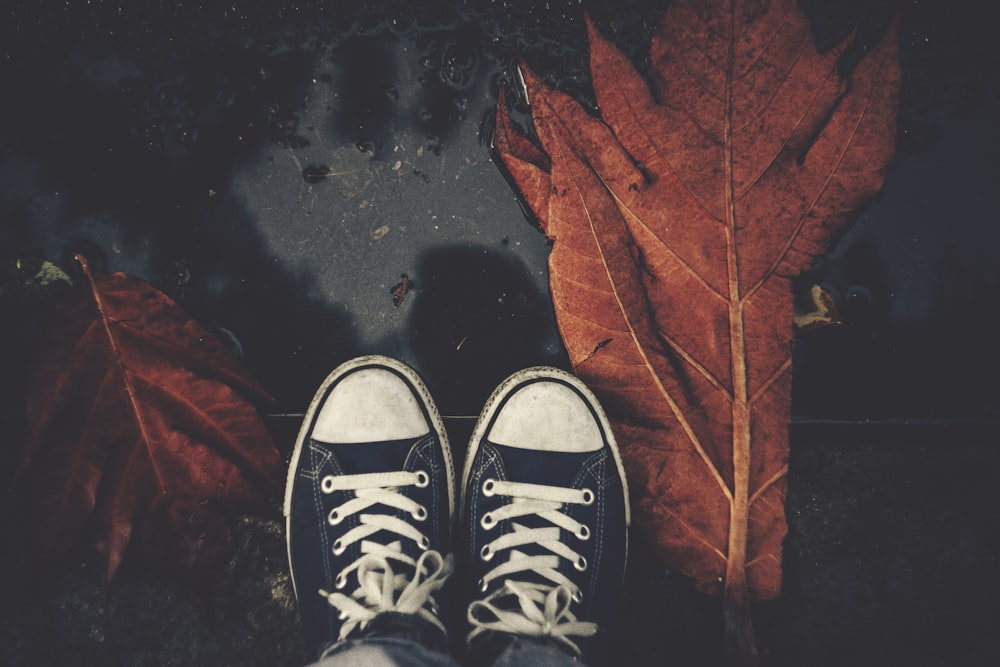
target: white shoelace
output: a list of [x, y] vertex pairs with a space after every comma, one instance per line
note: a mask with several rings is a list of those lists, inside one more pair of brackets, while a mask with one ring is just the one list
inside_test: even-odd
[[[377, 513], [361, 513], [377, 504], [407, 512], [418, 522], [427, 519], [427, 509], [399, 492], [400, 488], [408, 486], [426, 487], [429, 482], [427, 472], [376, 473], [323, 477], [321, 491], [326, 494], [344, 490], [354, 491], [354, 497], [331, 511], [328, 516], [329, 525], [337, 525], [349, 516], [360, 513], [359, 524], [335, 541], [332, 548], [337, 556], [360, 539], [362, 555], [338, 574], [335, 581], [335, 591], [319, 591], [333, 607], [339, 610], [342, 624], [339, 640], [343, 639], [358, 626], [362, 628], [378, 614], [389, 611], [416, 614], [446, 631], [436, 614], [436, 604], [431, 594], [441, 588], [454, 569], [454, 555], [443, 556], [437, 551], [428, 549], [431, 541], [411, 523], [398, 517]], [[366, 538], [379, 531], [386, 531], [414, 541], [424, 551], [416, 560], [402, 552], [401, 539], [384, 544]], [[349, 596], [339, 591], [347, 586], [349, 576], [356, 571], [358, 586]], [[395, 573], [392, 561], [402, 564], [405, 571], [413, 570], [412, 577], [405, 572]]]
[[[503, 584], [487, 597], [469, 604], [468, 619], [473, 628], [467, 637], [467, 641], [488, 630], [538, 637], [550, 637], [580, 655], [580, 649], [570, 637], [588, 638], [597, 632], [597, 623], [578, 621], [570, 609], [572, 604], [582, 600], [580, 589], [558, 569], [561, 557], [569, 561], [581, 572], [588, 568], [587, 560], [559, 538], [561, 527], [583, 542], [591, 537], [589, 528], [560, 511], [566, 504], [593, 504], [594, 494], [588, 489], [579, 490], [551, 486], [492, 480], [483, 483], [483, 494], [512, 497], [512, 502], [482, 516], [481, 525], [487, 532], [504, 520], [525, 516], [537, 516], [554, 525], [534, 529], [512, 521], [512, 531], [483, 546], [479, 556], [489, 562], [501, 552], [509, 550], [509, 558], [503, 559], [479, 581], [479, 588], [484, 592], [492, 581], [505, 577]], [[550, 582], [521, 581], [505, 578], [529, 571]], [[529, 555], [515, 548], [530, 544], [537, 545], [550, 552], [537, 555]]]

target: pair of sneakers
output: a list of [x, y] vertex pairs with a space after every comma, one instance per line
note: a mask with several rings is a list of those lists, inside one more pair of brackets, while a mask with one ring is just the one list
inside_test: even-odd
[[342, 640], [389, 634], [404, 634], [441, 651], [448, 650], [449, 601], [456, 601], [465, 615], [467, 647], [474, 661], [485, 662], [514, 637], [554, 644], [587, 662], [601, 659], [620, 590], [627, 556], [628, 494], [621, 460], [605, 414], [589, 389], [571, 374], [552, 368], [528, 368], [507, 378], [491, 395], [477, 422], [468, 447], [457, 503], [453, 461], [444, 424], [428, 391], [416, 372], [398, 360], [372, 355], [341, 364], [321, 385], [307, 412], [292, 455], [284, 504], [290, 570], [308, 647], [317, 653]]

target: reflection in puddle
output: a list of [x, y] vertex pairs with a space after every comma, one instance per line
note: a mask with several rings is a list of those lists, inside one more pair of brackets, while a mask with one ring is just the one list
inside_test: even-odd
[[[547, 293], [546, 240], [526, 222], [515, 197], [478, 137], [479, 119], [495, 107], [495, 94], [481, 68], [470, 50], [456, 42], [419, 49], [414, 39], [382, 35], [345, 41], [344, 48], [316, 58], [297, 126], [302, 142], [296, 147], [269, 144], [233, 177], [233, 192], [247, 210], [256, 211], [255, 224], [274, 259], [297, 273], [308, 275], [315, 290], [309, 297], [346, 307], [362, 350], [377, 350], [389, 339], [402, 342], [402, 350], [379, 350], [408, 356], [406, 338], [407, 316], [422, 296], [419, 289], [395, 306], [392, 291], [403, 273], [422, 285], [418, 258], [442, 244], [500, 249], [530, 267], [533, 291]], [[442, 95], [439, 73], [461, 89], [460, 95]]]

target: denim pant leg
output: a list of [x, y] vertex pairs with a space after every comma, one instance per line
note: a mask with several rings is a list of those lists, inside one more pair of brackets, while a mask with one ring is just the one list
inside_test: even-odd
[[361, 639], [350, 640], [336, 644], [327, 649], [324, 654], [312, 667], [459, 667], [458, 663], [448, 654], [429, 648], [418, 642], [406, 638], [388, 637], [370, 637]]
[[[412, 640], [390, 637], [380, 637], [353, 640], [333, 645], [313, 667], [460, 667], [454, 658], [448, 654], [428, 648]], [[518, 638], [513, 641], [497, 656], [491, 667], [584, 667], [582, 663], [554, 646], [529, 639]]]
[[525, 637], [518, 637], [512, 641], [497, 657], [490, 667], [585, 667], [585, 665], [551, 643], [538, 641]]

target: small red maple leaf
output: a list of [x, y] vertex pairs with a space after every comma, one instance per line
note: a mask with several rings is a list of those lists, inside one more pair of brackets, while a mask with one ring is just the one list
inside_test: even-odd
[[[18, 474], [30, 492], [33, 542], [40, 555], [55, 558], [85, 534], [103, 557], [105, 581], [111, 581], [133, 536], [133, 527], [156, 517], [182, 515], [163, 508], [181, 498], [188, 509], [203, 504], [219, 505], [235, 512], [265, 512], [283, 485], [281, 458], [252, 401], [269, 402], [269, 396], [216, 336], [189, 318], [175, 302], [143, 281], [121, 273], [103, 274], [91, 270], [83, 257], [78, 256], [86, 282], [58, 312], [28, 392], [28, 426]], [[202, 544], [204, 535], [185, 535], [183, 525], [170, 526], [192, 545]], [[177, 524], [192, 523], [189, 511]]]

